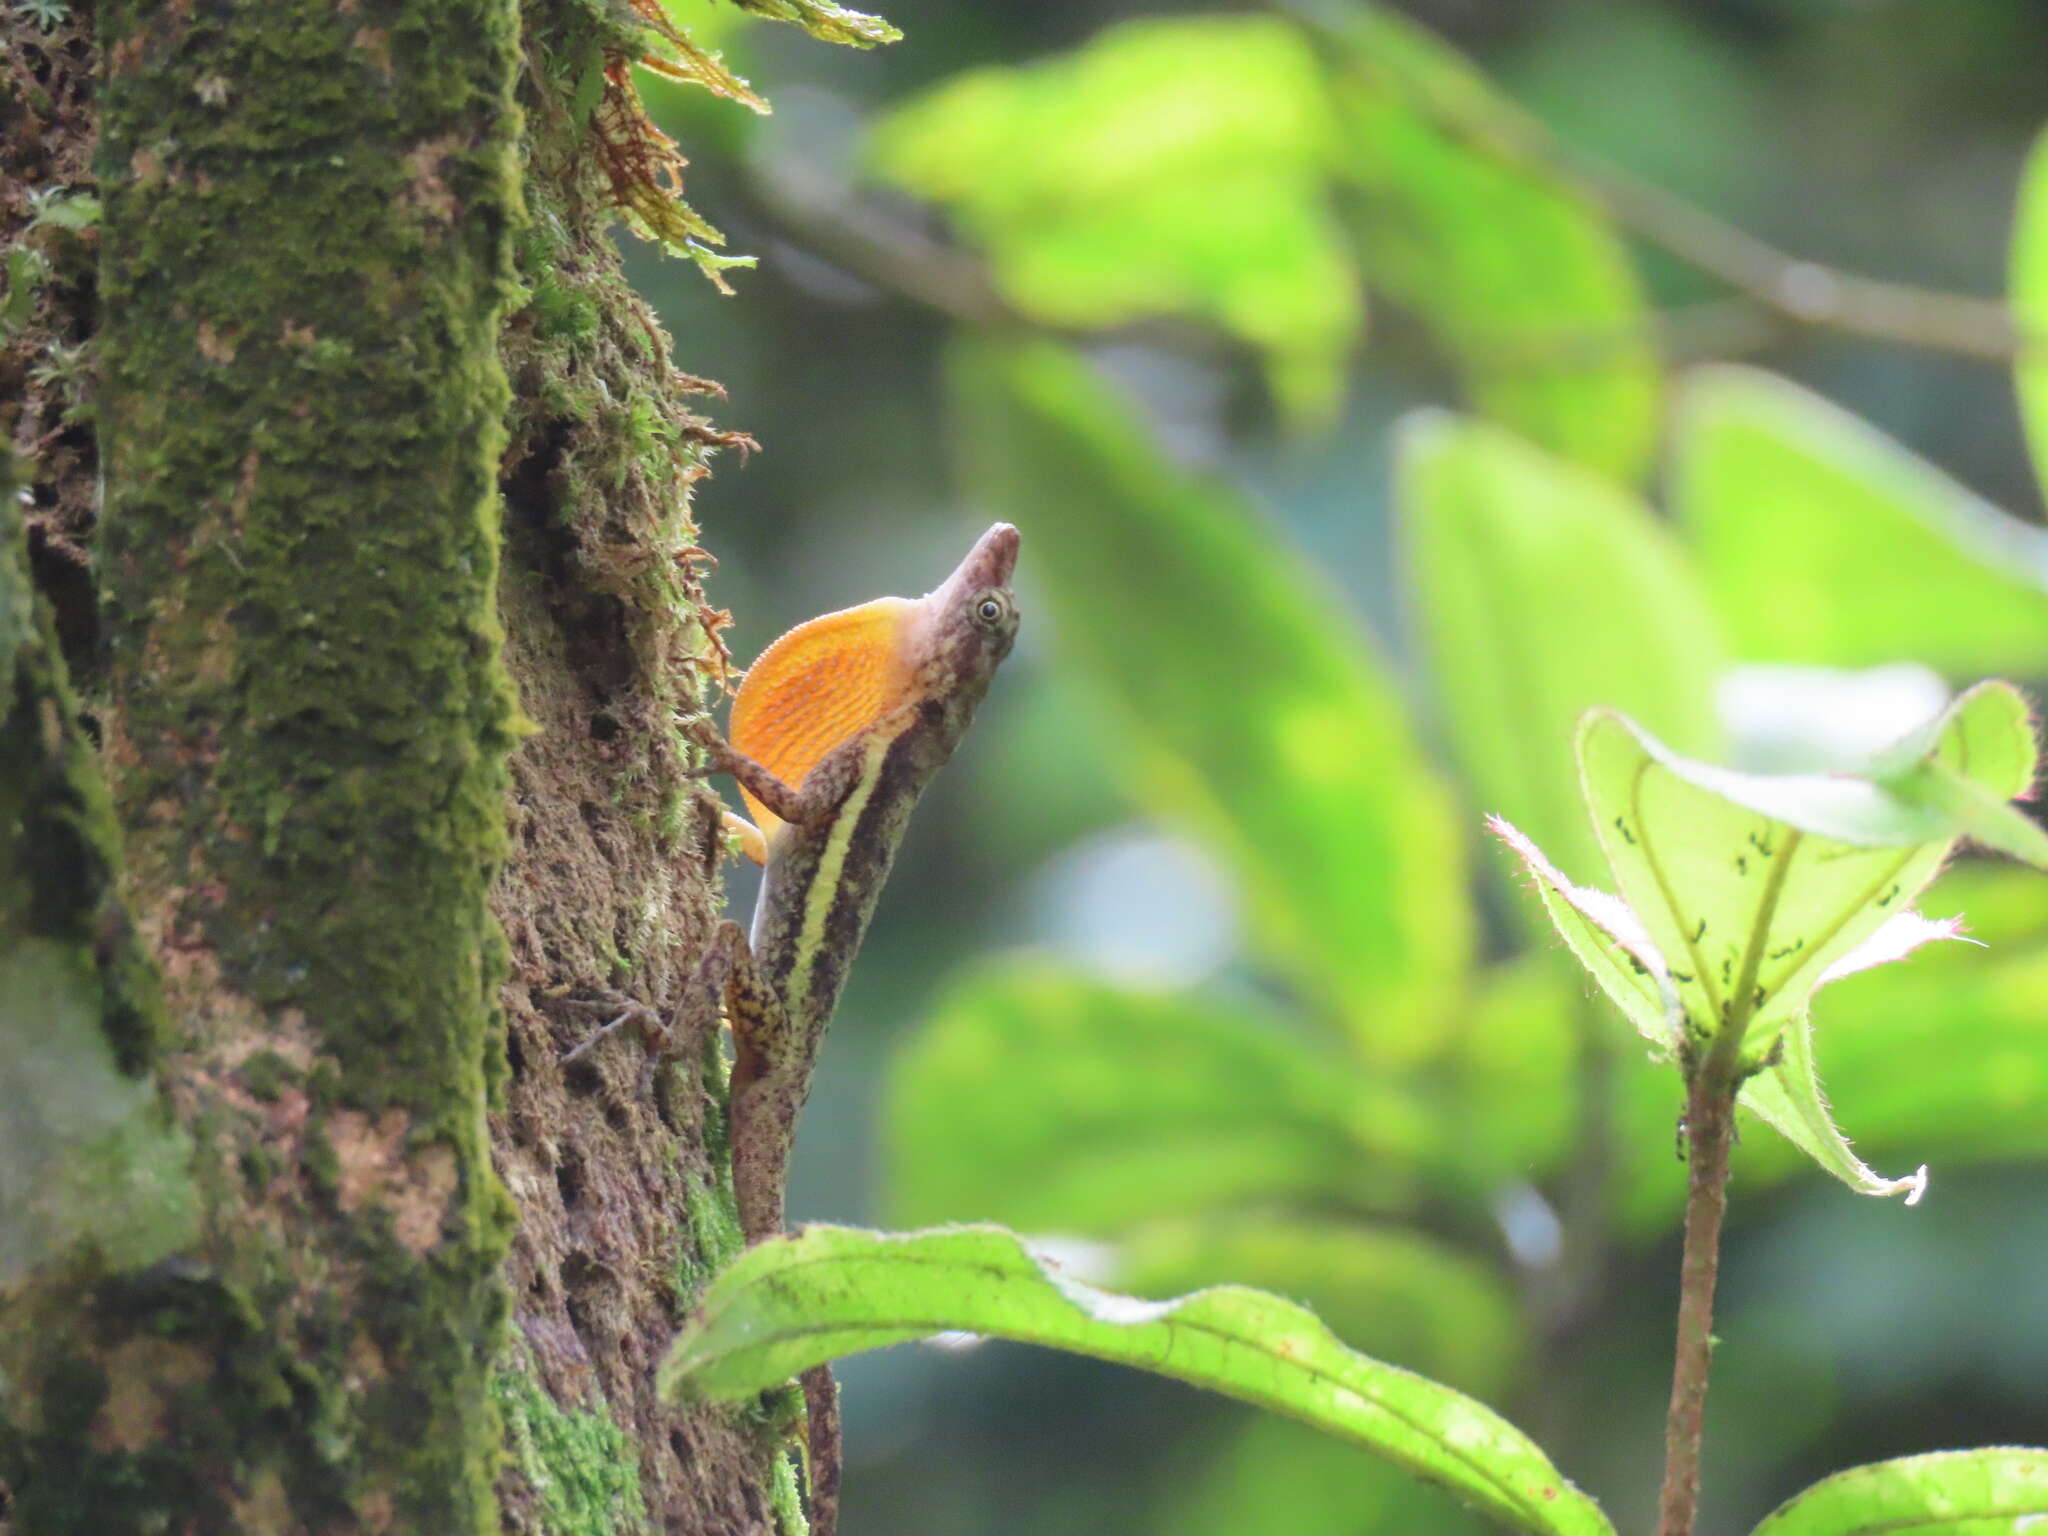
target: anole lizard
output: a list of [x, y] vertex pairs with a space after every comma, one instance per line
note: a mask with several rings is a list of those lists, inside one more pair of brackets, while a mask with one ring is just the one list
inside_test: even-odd
[[[826, 1031], [919, 794], [955, 750], [1016, 635], [1018, 615], [1010, 585], [1020, 540], [1013, 526], [990, 527], [944, 584], [920, 599], [885, 598], [808, 621], [774, 641], [750, 670], [734, 702], [729, 741], [704, 733], [708, 772], [730, 772], [756, 822], [733, 819], [744, 852], [765, 866], [750, 936], [729, 920], [719, 925], [698, 981], [731, 1023], [735, 1040], [730, 1113], [734, 1185], [742, 1231], [750, 1245], [783, 1231], [786, 1179], [794, 1132]], [[811, 1451], [811, 1532], [831, 1536], [836, 1523], [839, 1471], [837, 1392], [828, 1366], [804, 1373]]]

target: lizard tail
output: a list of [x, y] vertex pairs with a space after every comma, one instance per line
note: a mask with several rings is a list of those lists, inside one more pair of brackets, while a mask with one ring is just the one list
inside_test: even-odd
[[820, 1364], [802, 1373], [801, 1381], [807, 1407], [809, 1454], [809, 1536], [835, 1536], [839, 1509], [842, 1456], [842, 1431], [838, 1388], [829, 1364]]

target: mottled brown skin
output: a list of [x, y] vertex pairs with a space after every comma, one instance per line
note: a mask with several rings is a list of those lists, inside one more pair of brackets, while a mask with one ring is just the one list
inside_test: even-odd
[[[1000, 523], [986, 532], [951, 577], [907, 614], [904, 646], [913, 679], [909, 697], [827, 752], [794, 788], [720, 740], [707, 740], [711, 771], [728, 772], [782, 823], [769, 835], [764, 880], [749, 939], [728, 921], [714, 939], [702, 978], [733, 1027], [737, 1051], [731, 1081], [731, 1121], [735, 1188], [742, 1228], [750, 1244], [782, 1232], [787, 1171], [794, 1133], [823, 1040], [919, 794], [955, 751], [1016, 635], [1018, 615], [1010, 587], [1019, 541], [1016, 529]], [[828, 1366], [805, 1373], [812, 1457], [811, 1525], [814, 1536], [833, 1536], [840, 1466], [837, 1394]]]

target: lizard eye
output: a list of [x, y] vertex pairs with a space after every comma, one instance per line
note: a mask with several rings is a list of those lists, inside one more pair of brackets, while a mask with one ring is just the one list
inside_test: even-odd
[[993, 626], [999, 623], [1005, 615], [1006, 607], [1000, 597], [994, 594], [986, 594], [976, 604], [974, 610], [976, 618], [984, 625]]

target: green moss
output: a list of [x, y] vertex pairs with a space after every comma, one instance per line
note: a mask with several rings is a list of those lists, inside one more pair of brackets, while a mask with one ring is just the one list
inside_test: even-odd
[[244, 1182], [251, 1187], [260, 1188], [267, 1185], [284, 1171], [284, 1160], [272, 1149], [259, 1145], [245, 1148], [239, 1158], [239, 1169]]
[[284, 1090], [296, 1080], [298, 1073], [287, 1060], [274, 1050], [265, 1049], [252, 1054], [241, 1065], [241, 1076], [244, 1087], [257, 1098], [267, 1102], [276, 1100]]
[[738, 1219], [730, 1175], [729, 1131], [724, 1107], [728, 1103], [727, 1068], [717, 1031], [708, 1031], [698, 1065], [697, 1100], [703, 1107], [702, 1141], [705, 1165], [716, 1172], [715, 1182], [686, 1170], [685, 1221], [678, 1235], [672, 1275], [678, 1319], [694, 1307], [703, 1287], [745, 1249], [745, 1240]]
[[613, 1420], [601, 1395], [588, 1409], [564, 1410], [524, 1371], [505, 1369], [494, 1374], [491, 1391], [506, 1428], [513, 1463], [539, 1500], [544, 1536], [622, 1536], [647, 1529], [647, 1514], [641, 1490], [637, 1452], [630, 1439]]
[[197, 1528], [208, 1528], [226, 1515], [216, 1496], [198, 1484], [191, 1471], [163, 1451], [139, 1454], [95, 1448], [91, 1429], [109, 1394], [107, 1373], [94, 1361], [77, 1355], [58, 1355], [48, 1359], [32, 1382], [41, 1411], [38, 1422], [28, 1425], [9, 1415], [0, 1418], [0, 1478], [11, 1484], [10, 1529], [39, 1536], [159, 1536], [156, 1511], [168, 1505], [191, 1511]]
[[805, 1516], [792, 1453], [781, 1452], [775, 1455], [770, 1493], [771, 1509], [779, 1536], [808, 1536], [809, 1526]]
[[302, 1142], [300, 1166], [316, 1191], [331, 1197], [339, 1189], [341, 1173], [339, 1159], [322, 1126], [313, 1124]]

